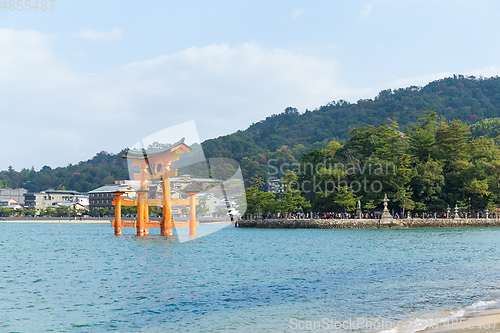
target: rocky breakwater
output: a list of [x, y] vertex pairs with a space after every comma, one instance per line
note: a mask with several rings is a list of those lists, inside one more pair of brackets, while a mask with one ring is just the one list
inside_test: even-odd
[[461, 228], [484, 227], [500, 227], [500, 219], [489, 219], [483, 218], [465, 219], [459, 218], [457, 219], [407, 219], [399, 220], [408, 228]]
[[483, 218], [481, 219], [393, 219], [389, 221], [382, 221], [379, 219], [276, 219], [254, 220], [241, 220], [236, 223], [235, 226], [242, 228], [290, 229], [358, 229], [399, 228], [461, 228], [484, 227], [500, 227], [500, 219], [487, 219]]
[[378, 228], [380, 224], [380, 220], [376, 219], [266, 219], [264, 220], [241, 220], [237, 222], [237, 227], [244, 228], [256, 228], [279, 229], [331, 229], [374, 228]]

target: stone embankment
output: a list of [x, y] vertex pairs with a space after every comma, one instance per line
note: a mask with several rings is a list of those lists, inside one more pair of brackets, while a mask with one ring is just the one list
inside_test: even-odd
[[391, 221], [382, 223], [380, 219], [276, 219], [254, 220], [241, 220], [236, 223], [236, 226], [242, 228], [256, 228], [279, 229], [366, 229], [389, 228], [460, 228], [483, 227], [500, 227], [500, 219], [490, 219], [483, 218], [479, 219], [394, 219]]

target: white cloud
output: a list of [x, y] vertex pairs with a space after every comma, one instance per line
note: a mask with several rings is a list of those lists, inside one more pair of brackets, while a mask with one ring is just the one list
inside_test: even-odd
[[368, 18], [370, 14], [372, 9], [372, 5], [368, 4], [369, 5], [364, 6], [360, 12], [360, 15], [361, 19], [368, 19]]
[[97, 31], [89, 29], [81, 29], [76, 33], [72, 36], [98, 42], [103, 41], [115, 41], [119, 40], [122, 36], [123, 32], [121, 28], [116, 28], [110, 31]]
[[[250, 124], [291, 106], [303, 111], [307, 108], [312, 109], [331, 101], [342, 99], [354, 102], [361, 98], [372, 98], [382, 89], [425, 84], [429, 81], [451, 75], [450, 73], [441, 73], [399, 80], [375, 87], [351, 88], [341, 81], [338, 64], [331, 60], [278, 48], [265, 48], [252, 42], [235, 46], [220, 44], [189, 48], [180, 52], [130, 64], [105, 72], [93, 74], [77, 73], [52, 49], [52, 37], [33, 30], [16, 31], [8, 29], [0, 29], [0, 97], [2, 101], [2, 135], [16, 144], [4, 146], [0, 170], [12, 165], [17, 169], [34, 165], [37, 169], [46, 164], [54, 167], [87, 159], [102, 150], [117, 152], [152, 133], [186, 121], [194, 120], [202, 140], [244, 129]], [[488, 68], [471, 74], [495, 75], [500, 73], [499, 68]]]
[[15, 86], [22, 87], [22, 90], [45, 90], [55, 88], [52, 84], [55, 80], [60, 80], [73, 81], [75, 78], [68, 65], [59, 58], [51, 49], [52, 38], [37, 31], [29, 30], [15, 31], [11, 29], [0, 29], [0, 45], [2, 45], [0, 52], [0, 87], [8, 88]]
[[[300, 109], [313, 108], [347, 94], [348, 90], [338, 80], [338, 67], [335, 62], [278, 48], [268, 49], [253, 43], [242, 44], [234, 47], [224, 44], [188, 48], [180, 52], [150, 60], [137, 62], [105, 72], [94, 74], [77, 73], [52, 50], [52, 37], [36, 31], [18, 31], [0, 28], [0, 73], [2, 108], [6, 114], [17, 114], [3, 120], [4, 135], [17, 143], [6, 150], [4, 155], [13, 158], [0, 161], [0, 170], [11, 164], [17, 169], [35, 164], [36, 169], [46, 164], [53, 166], [76, 162], [89, 157], [102, 150], [116, 152], [143, 137], [169, 126], [195, 119], [202, 139], [232, 133], [283, 109], [291, 105]], [[64, 142], [65, 147], [69, 141], [74, 149], [57, 149]]]
[[303, 11], [302, 9], [298, 9], [294, 11], [291, 16], [292, 20], [293, 20], [297, 19], [301, 14], [302, 16]]

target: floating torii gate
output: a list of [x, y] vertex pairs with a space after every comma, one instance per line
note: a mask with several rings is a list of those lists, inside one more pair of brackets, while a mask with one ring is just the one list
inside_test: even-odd
[[[161, 231], [161, 235], [172, 235], [172, 227], [189, 227], [189, 235], [196, 235], [196, 227], [200, 225], [196, 220], [196, 214], [195, 207], [199, 202], [195, 195], [199, 192], [193, 191], [188, 191], [189, 199], [181, 200], [174, 200], [171, 198], [170, 185], [170, 177], [177, 177], [177, 170], [170, 170], [171, 163], [179, 159], [180, 155], [190, 151], [192, 149], [185, 144], [183, 138], [178, 142], [168, 147], [159, 149], [148, 149], [136, 150], [128, 148], [126, 152], [121, 157], [130, 161], [132, 165], [139, 167], [140, 171], [134, 174], [134, 180], [140, 180], [140, 188], [137, 192], [136, 199], [132, 200], [125, 200], [120, 197], [125, 193], [118, 191], [113, 193], [115, 197], [112, 202], [115, 207], [115, 218], [112, 224], [116, 235], [121, 235], [121, 227], [136, 227], [138, 236], [147, 235], [150, 228], [160, 227]], [[189, 222], [174, 222], [172, 219], [171, 205], [190, 205], [190, 218]], [[162, 187], [163, 199], [147, 199], [147, 181], [153, 179], [162, 179]], [[121, 206], [137, 206], [137, 220], [132, 222], [121, 220]], [[149, 221], [149, 206], [162, 206], [162, 217], [161, 221]]]

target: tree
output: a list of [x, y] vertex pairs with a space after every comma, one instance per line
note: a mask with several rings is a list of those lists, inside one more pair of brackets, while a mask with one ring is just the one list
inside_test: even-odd
[[460, 200], [456, 202], [456, 204], [459, 210], [462, 211], [468, 211], [469, 207], [468, 201], [464, 199], [465, 200]]
[[335, 141], [330, 141], [328, 144], [328, 149], [330, 152], [330, 156], [333, 157], [334, 157], [336, 152], [341, 148], [342, 148], [342, 146], [339, 142]]
[[199, 200], [199, 204], [196, 207], [196, 214], [202, 216], [209, 212], [209, 206], [208, 208], [207, 202], [208, 198], [206, 197], [204, 197]]
[[101, 216], [101, 214], [99, 210], [90, 210], [89, 213], [89, 215], [93, 217], [97, 217]]
[[436, 143], [439, 153], [439, 158], [440, 158], [448, 162], [448, 165], [452, 161], [462, 160], [467, 161], [469, 156], [470, 151], [468, 143], [471, 134], [468, 126], [463, 124], [460, 120], [455, 120], [449, 125], [443, 122], [439, 124], [436, 130]]
[[0, 212], [1, 216], [6, 217], [8, 217], [14, 214], [14, 210], [10, 208], [0, 207]]
[[297, 183], [298, 177], [293, 171], [287, 170], [284, 175], [281, 179], [279, 185], [281, 191], [278, 198], [275, 198], [274, 212], [285, 212], [294, 213], [298, 211], [300, 207], [305, 208], [310, 208], [311, 206], [310, 202], [301, 196], [301, 191], [293, 186]]
[[249, 182], [252, 187], [257, 187], [255, 188], [261, 189], [263, 188], [265, 184], [264, 179], [260, 176], [257, 175], [252, 177]]
[[412, 155], [416, 157], [421, 161], [426, 161], [434, 155], [435, 135], [434, 128], [430, 129], [419, 127], [411, 127], [410, 130], [410, 139], [411, 151]]
[[221, 216], [226, 216], [229, 212], [229, 210], [225, 207], [217, 207], [216, 211], [216, 215]]
[[440, 163], [429, 158], [426, 162], [418, 162], [415, 166], [417, 172], [415, 176], [411, 181], [411, 186], [413, 190], [413, 196], [416, 201], [425, 204], [428, 209], [435, 210], [445, 209], [447, 204], [440, 198], [445, 184], [445, 178], [443, 174], [443, 169]]
[[489, 210], [489, 211], [493, 213], [493, 212], [498, 213], [499, 210], [499, 206], [500, 205], [496, 204], [494, 200], [490, 199], [487, 204], [485, 208]]
[[136, 215], [137, 213], [137, 206], [122, 206], [121, 211], [123, 215]]
[[70, 208], [67, 206], [60, 206], [62, 207], [57, 207], [55, 210], [55, 215], [53, 216], [61, 217], [65, 216], [69, 216], [70, 214]]
[[55, 216], [56, 213], [55, 210], [50, 207], [48, 207], [46, 208], [41, 211], [41, 215], [44, 216]]
[[246, 214], [251, 214], [268, 213], [274, 211], [274, 194], [269, 192], [264, 192], [255, 187], [249, 187], [245, 189], [247, 208]]
[[374, 204], [373, 200], [371, 200], [366, 202], [363, 208], [364, 208], [364, 210], [370, 211], [374, 210], [377, 206]]
[[74, 204], [73, 206], [69, 207], [68, 211], [68, 215], [71, 216], [75, 217], [77, 216], [79, 212], [77, 208], [76, 208]]
[[345, 212], [349, 212], [354, 211], [354, 210], [359, 199], [360, 201], [361, 197], [362, 196], [356, 197], [352, 191], [349, 187], [340, 187], [339, 191], [334, 194], [333, 200], [339, 207], [343, 207]]
[[108, 214], [108, 208], [104, 207], [102, 207], [98, 209], [99, 215], [100, 217], [104, 217], [103, 216]]
[[485, 136], [491, 138], [495, 138], [500, 136], [500, 118], [487, 118], [489, 119], [484, 119], [472, 125], [470, 129], [472, 134], [476, 137]]
[[149, 215], [152, 216], [157, 217], [162, 213], [162, 209], [160, 207], [156, 206], [149, 206]]

